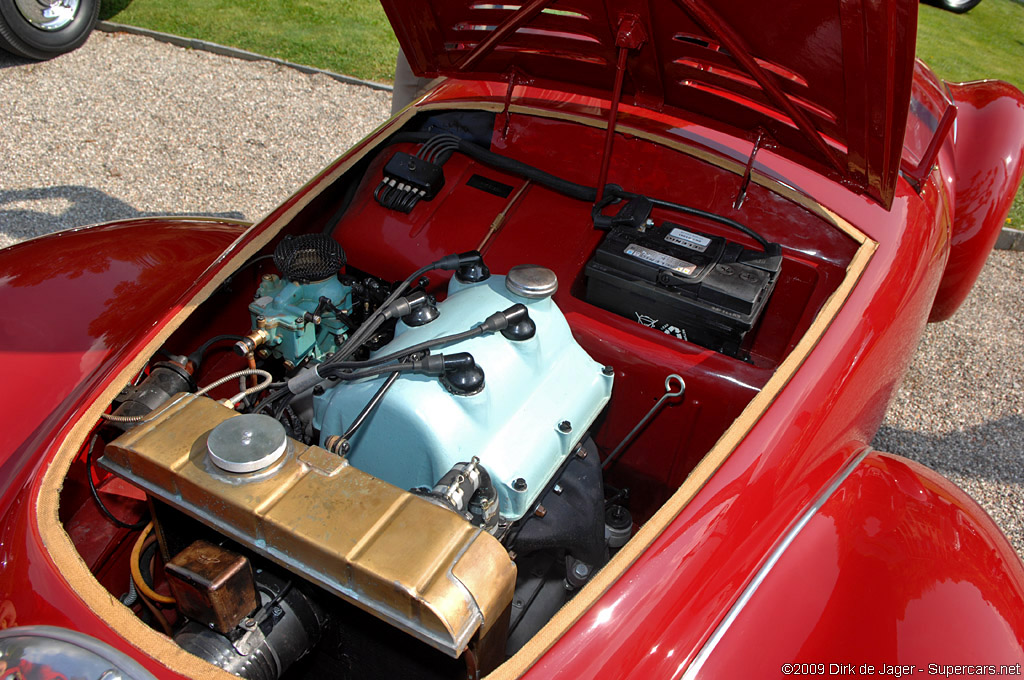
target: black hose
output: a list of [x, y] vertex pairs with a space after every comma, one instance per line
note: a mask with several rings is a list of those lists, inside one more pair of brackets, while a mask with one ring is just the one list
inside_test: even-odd
[[213, 345], [219, 342], [229, 341], [236, 342], [244, 340], [241, 336], [232, 334], [224, 334], [215, 336], [202, 344], [195, 351], [188, 355], [188, 359], [197, 367], [201, 364], [206, 354]]
[[[469, 141], [460, 139], [457, 149], [471, 158], [485, 164], [503, 171], [525, 177], [536, 183], [573, 198], [592, 203], [597, 200], [597, 192], [596, 188], [583, 185], [555, 176], [522, 162], [499, 155]], [[704, 218], [738, 230], [754, 239], [768, 252], [771, 243], [754, 230], [739, 222], [715, 213], [665, 200], [648, 197], [655, 205], [686, 214]], [[419, 132], [401, 132], [389, 139], [390, 143], [410, 142], [415, 143], [427, 142], [435, 135]], [[605, 192], [617, 190], [617, 195], [622, 198], [634, 198], [640, 195], [623, 191], [612, 185], [608, 185]]]
[[283, 600], [291, 590], [293, 585], [293, 581], [288, 581], [265, 607], [269, 611]]
[[99, 437], [94, 435], [88, 449], [86, 461], [86, 474], [90, 491], [93, 498], [101, 512], [105, 516], [118, 527], [135, 531], [139, 531], [146, 527], [148, 520], [145, 516], [137, 522], [133, 523], [126, 522], [115, 517], [104, 504], [99, 495], [92, 476], [93, 470], [93, 457], [96, 441]]
[[375, 376], [391, 372], [403, 373], [412, 371], [415, 367], [410, 363], [400, 363], [381, 366], [372, 366], [360, 368], [353, 370], [343, 370], [336, 366], [332, 366], [327, 369], [322, 369], [318, 371], [322, 377], [334, 377], [344, 381], [352, 381]]
[[[279, 400], [287, 395], [291, 395], [291, 393], [285, 386], [272, 392], [256, 406], [254, 413], [260, 413], [267, 409], [271, 415], [275, 415], [275, 410], [269, 408]], [[282, 409], [287, 406], [287, 401], [282, 407]]]
[[[528, 164], [497, 154], [471, 142], [460, 138], [457, 150], [478, 161], [492, 167], [525, 177], [536, 183], [540, 184], [565, 195], [585, 201], [594, 202], [598, 194], [595, 188], [575, 183], [548, 173]], [[400, 143], [404, 142], [419, 143], [429, 142], [436, 135], [432, 133], [414, 132], [400, 132], [388, 139], [389, 143]]]
[[767, 253], [771, 247], [771, 243], [754, 230], [741, 223], [726, 217], [714, 213], [672, 202], [648, 197], [653, 204], [663, 207], [685, 214], [696, 216], [733, 228], [749, 236], [760, 244]]
[[309, 444], [305, 435], [305, 429], [302, 422], [290, 404], [286, 404], [283, 409], [282, 415], [285, 421], [286, 433], [293, 438], [304, 444]]
[[149, 588], [154, 589], [154, 581], [153, 576], [150, 570], [150, 563], [155, 554], [156, 550], [158, 546], [158, 542], [154, 540], [141, 551], [139, 561], [139, 570], [143, 580]]
[[[330, 368], [338, 370], [347, 369], [357, 369], [379, 365], [400, 360], [412, 354], [418, 353], [444, 345], [450, 344], [481, 335], [484, 331], [481, 325], [468, 330], [428, 340], [388, 354], [360, 361], [337, 362], [330, 364]], [[327, 371], [323, 368], [318, 372], [325, 377], [334, 373]]]
[[342, 436], [342, 440], [349, 441], [366, 419], [378, 406], [386, 393], [400, 376], [400, 372], [394, 370], [370, 399], [349, 427]]
[[273, 411], [273, 418], [280, 420], [288, 408], [295, 395], [291, 394], [290, 391], [284, 390], [283, 392], [284, 398], [277, 403]]
[[409, 286], [415, 280], [427, 272], [436, 268], [436, 262], [419, 268], [399, 284], [361, 326], [351, 335], [347, 339], [332, 357], [323, 362], [322, 366], [329, 366], [345, 360], [357, 351], [380, 327], [386, 320], [382, 311], [398, 298]]
[[593, 203], [597, 198], [597, 192], [596, 188], [578, 184], [550, 174], [539, 169], [516, 160], [499, 155], [467, 141], [462, 141], [459, 146], [459, 151], [476, 160], [492, 167], [525, 177], [536, 183], [547, 187], [572, 198]]

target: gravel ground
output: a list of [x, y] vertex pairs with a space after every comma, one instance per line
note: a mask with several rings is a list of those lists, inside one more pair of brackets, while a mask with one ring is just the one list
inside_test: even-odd
[[0, 139], [0, 248], [22, 239], [70, 227], [147, 214], [210, 214], [253, 220], [261, 218], [337, 156], [389, 117], [390, 94], [263, 62], [248, 62], [171, 46], [143, 37], [95, 32], [82, 49], [44, 64], [25, 62], [0, 52], [0, 101], [4, 102], [4, 124]]
[[[0, 54], [0, 100], [6, 104], [0, 137], [0, 247], [51, 231], [119, 218], [153, 214], [213, 214], [253, 220], [260, 218], [339, 154], [388, 117], [390, 94], [262, 62], [246, 62], [168, 45], [136, 36], [95, 33], [81, 50], [41, 65]], [[1018, 321], [1024, 317], [1024, 253], [995, 252], [965, 306], [950, 322], [929, 326], [918, 353], [875, 441], [875, 447], [909, 456], [941, 472], [968, 491], [998, 521], [1019, 552], [1024, 555], [1024, 342]]]
[[966, 490], [1000, 525], [1020, 555], [1024, 556], [1024, 335], [1020, 325], [1024, 315], [1024, 252], [993, 251], [969, 297], [950, 321], [928, 325], [913, 362], [890, 408], [873, 446], [911, 458], [933, 468]]

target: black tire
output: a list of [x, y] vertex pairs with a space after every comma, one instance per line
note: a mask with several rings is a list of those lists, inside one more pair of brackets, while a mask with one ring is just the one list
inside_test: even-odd
[[928, 5], [929, 4], [954, 13], [961, 14], [965, 13], [977, 6], [982, 0], [926, 0]]
[[46, 60], [74, 50], [85, 42], [97, 21], [100, 0], [78, 0], [78, 5], [71, 22], [55, 30], [47, 30], [33, 25], [20, 10], [16, 0], [0, 0], [0, 48], [19, 56], [35, 60]]

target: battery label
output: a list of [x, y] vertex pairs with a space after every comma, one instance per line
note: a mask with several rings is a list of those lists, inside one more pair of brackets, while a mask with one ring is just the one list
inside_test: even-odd
[[711, 239], [677, 228], [673, 228], [663, 239], [669, 242], [678, 245], [700, 252], [705, 252], [708, 246], [711, 242]]
[[672, 270], [686, 276], [692, 276], [697, 269], [697, 265], [685, 261], [644, 247], [634, 243], [632, 243], [624, 250], [625, 254], [656, 265], [663, 268]]

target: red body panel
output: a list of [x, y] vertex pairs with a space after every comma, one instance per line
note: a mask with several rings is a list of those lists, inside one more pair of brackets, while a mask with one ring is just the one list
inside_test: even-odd
[[[90, 230], [64, 231], [0, 250], [0, 271], [7, 272], [0, 285], [0, 333], [4, 336], [3, 361], [10, 383], [33, 387], [4, 406], [8, 423], [0, 434], [0, 470], [12, 472], [27, 465], [24, 456], [36, 451], [60, 426], [78, 400], [89, 393], [87, 388], [102, 384], [112, 358], [127, 354], [157, 326], [154, 322], [179, 309], [189, 288], [244, 229], [238, 222], [212, 220], [158, 219], [129, 220]], [[41, 314], [54, 321], [53, 325], [40, 323]], [[40, 379], [41, 366], [50, 374], [46, 379]]]
[[[0, 361], [11, 385], [23, 386], [16, 395], [8, 390], [2, 402], [6, 421], [0, 437], [0, 478], [6, 483], [0, 501], [3, 520], [0, 535], [0, 626], [47, 624], [75, 628], [129, 651], [131, 646], [107, 629], [59, 576], [36, 531], [35, 500], [42, 470], [72, 423], [78, 410], [91, 400], [149, 337], [189, 299], [193, 287], [207, 279], [215, 264], [246, 229], [242, 223], [212, 219], [145, 218], [114, 223], [95, 228], [67, 231], [28, 241], [0, 251], [0, 271], [7, 272], [0, 284], [0, 329], [5, 341]], [[139, 661], [155, 670], [163, 666], [142, 656]]]
[[[689, 663], [779, 539], [873, 435], [916, 346], [947, 265], [949, 239], [946, 188], [934, 173], [919, 193], [900, 180], [890, 209], [781, 155], [762, 150], [756, 169], [797, 189], [864, 230], [879, 246], [849, 298], [796, 374], [714, 476], [633, 565], [527, 673], [528, 677], [672, 677]], [[34, 499], [40, 472], [66, 435], [76, 413], [185, 302], [213, 274], [212, 262], [241, 232], [236, 225], [212, 224], [190, 231], [169, 222], [133, 222], [31, 242], [0, 253], [0, 271], [50, 267], [48, 275], [7, 277], [0, 291], [4, 335], [30, 337], [0, 359], [0, 368], [30, 372], [33, 385], [46, 383], [47, 399], [24, 400], [6, 392], [2, 405], [20, 420], [0, 470], [10, 480], [1, 499], [5, 518], [0, 528], [0, 620], [10, 624], [47, 623], [78, 628], [130, 652], [133, 648], [98, 621], [56, 571], [36, 531]], [[372, 262], [381, 276], [399, 276], [431, 256], [476, 247], [481, 237], [467, 214], [437, 215], [433, 226], [413, 233], [398, 220], [381, 219], [379, 231], [343, 233], [351, 260]], [[885, 491], [906, 493], [897, 480], [922, 477], [934, 490], [935, 504], [949, 498], [978, 529], [970, 546], [1000, 556], [981, 585], [998, 583], [1001, 573], [1019, 588], [1020, 565], [1012, 561], [1005, 540], [943, 483], [896, 460], [876, 456], [848, 484], [877, 475], [862, 511], [886, 502]], [[618, 370], [641, 372], [661, 359], [651, 338], [588, 309], [574, 297], [572, 276], [558, 298], [579, 341], [596, 354], [621, 352]], [[623, 106], [621, 123], [673, 140], [712, 149], [729, 158], [744, 159], [751, 145], [705, 125]], [[561, 170], [579, 181], [592, 181], [595, 150], [577, 138], [544, 134], [545, 122], [538, 119], [513, 133], [522, 135], [524, 152], [574, 159]], [[517, 101], [590, 118], [601, 113], [607, 101], [521, 87]], [[561, 213], [542, 215], [552, 227], [549, 265], [561, 269], [560, 276], [578, 271], [588, 245], [557, 229]], [[501, 102], [505, 88], [485, 81], [450, 81], [424, 103], [465, 100]], [[497, 272], [540, 250], [536, 244], [507, 233], [492, 243], [488, 261]], [[666, 359], [702, 366], [704, 374], [742, 375], [724, 357], [678, 351]], [[694, 194], [713, 206], [733, 199], [739, 177], [718, 183], [695, 176]], [[76, 287], [83, 291], [69, 306], [71, 321], [50, 315], [33, 324], [35, 335], [25, 335], [20, 321], [73, 294]], [[737, 399], [748, 399], [771, 372], [754, 364], [735, 387]], [[842, 582], [877, 577], [876, 565], [850, 557]], [[234, 245], [238, 247], [294, 206], [315, 180]], [[939, 553], [929, 574], [958, 573], [959, 554]], [[747, 205], [768, 209], [779, 196], [752, 185]], [[652, 183], [673, 181], [646, 168], [633, 168], [611, 181], [642, 179], [648, 172]], [[54, 269], [55, 255], [61, 255], [81, 275], [69, 278]], [[1004, 606], [993, 602], [991, 612], [974, 600], [981, 621]], [[900, 633], [923, 644], [928, 630]], [[821, 265], [821, 272], [844, 266], [841, 258]], [[1022, 639], [1020, 618], [1009, 618], [1018, 640]], [[812, 261], [815, 242], [808, 238], [805, 256]], [[639, 398], [631, 408], [638, 413], [648, 408]], [[808, 225], [792, 224], [797, 240]], [[160, 663], [143, 656], [144, 664], [158, 670]], [[162, 677], [179, 677], [164, 668]], [[552, 200], [551, 210], [566, 209]], [[474, 210], [488, 209], [483, 199]], [[25, 281], [15, 289], [10, 279]]]
[[[784, 3], [767, 14], [759, 3], [692, 0], [658, 3], [611, 0], [534, 1], [520, 5], [442, 0], [384, 0], [383, 5], [414, 71], [423, 74], [523, 82], [610, 98], [615, 81], [622, 83], [624, 101], [652, 110], [701, 119], [718, 128], [753, 139], [759, 129], [817, 172], [838, 178], [888, 206], [894, 195], [912, 82], [917, 1]], [[623, 79], [616, 81], [617, 64], [624, 64]]]
[[[796, 536], [722, 638], [702, 669], [701, 678], [770, 677], [782, 674], [783, 665], [812, 664], [805, 674], [854, 676], [848, 671], [839, 674], [837, 666], [852, 664], [860, 675], [882, 675], [884, 665], [901, 668], [904, 676], [1020, 675], [1024, 658], [1024, 567], [988, 516], [966, 494], [938, 474], [915, 463], [887, 454], [873, 453], [859, 465]], [[825, 673], [816, 673], [813, 664], [825, 664]], [[862, 663], [874, 666], [874, 672], [859, 670]], [[992, 666], [996, 669], [978, 673], [977, 666]], [[974, 671], [949, 669], [958, 666], [974, 666]]]
[[930, 316], [931, 322], [948, 319], [966, 298], [998, 236], [1024, 172], [1024, 94], [1012, 86], [999, 81], [985, 81], [977, 83], [950, 86], [957, 108], [957, 121], [954, 169], [953, 228], [949, 261]]

